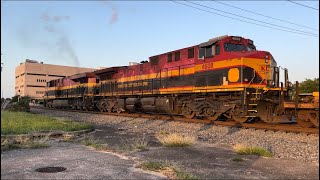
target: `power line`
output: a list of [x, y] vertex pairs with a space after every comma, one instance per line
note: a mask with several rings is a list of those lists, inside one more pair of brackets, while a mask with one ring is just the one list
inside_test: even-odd
[[319, 11], [319, 9], [309, 6], [299, 3], [289, 0], [286, 1], [288, 1], [295, 4], [306, 7], [307, 8], [313, 9]]
[[309, 29], [313, 29], [314, 30], [319, 31], [319, 29], [312, 28], [307, 26], [302, 25], [287, 21], [280, 19], [265, 15], [252, 11], [238, 7], [228, 4], [214, 0], [211, 0], [211, 1], [222, 4], [226, 6], [232, 7], [238, 9], [242, 10], [243, 11], [249, 12], [253, 14], [259, 15], [265, 17], [276, 20], [290, 24], [296, 25], [297, 26], [304, 27]]
[[254, 24], [259, 26], [266, 27], [272, 29], [280, 30], [281, 31], [290, 32], [296, 34], [306, 35], [308, 36], [319, 37], [317, 36], [304, 33], [301, 33], [293, 31], [282, 29], [276, 28], [269, 26], [265, 25], [252, 22], [236, 18], [232, 17], [217, 13], [203, 9], [189, 5], [174, 1], [174, 0], [171, 1], [178, 4], [179, 4], [199, 10], [209, 13], [217, 15], [231, 19], [232, 19], [244, 22], [251, 24]]
[[299, 32], [318, 36], [318, 34], [308, 32], [295, 29], [279, 25], [275, 24], [262, 21], [247, 17], [232, 13], [221, 10], [207, 6], [197, 3], [185, 0], [187, 2], [200, 6], [210, 9], [211, 9], [222, 12], [228, 14], [238, 17], [239, 17], [253, 21], [259, 22], [260, 23], [267, 24], [273, 26], [279, 27], [281, 28], [288, 29]]

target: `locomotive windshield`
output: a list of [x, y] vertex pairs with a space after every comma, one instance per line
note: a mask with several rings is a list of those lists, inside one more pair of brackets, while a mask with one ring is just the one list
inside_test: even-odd
[[247, 46], [243, 44], [226, 43], [225, 43], [224, 46], [225, 51], [229, 52], [234, 51], [252, 51], [256, 50], [254, 45], [252, 44], [251, 44]]

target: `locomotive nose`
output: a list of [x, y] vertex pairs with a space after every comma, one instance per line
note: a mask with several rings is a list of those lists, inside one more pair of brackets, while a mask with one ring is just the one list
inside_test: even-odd
[[243, 52], [243, 57], [250, 58], [262, 59], [266, 59], [270, 60], [270, 59], [272, 56], [270, 52], [266, 51], [245, 51], [247, 52]]

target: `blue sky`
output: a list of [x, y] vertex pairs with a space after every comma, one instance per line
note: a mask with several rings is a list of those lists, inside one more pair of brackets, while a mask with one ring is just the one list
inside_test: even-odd
[[[204, 42], [213, 37], [224, 35], [236, 35], [252, 39], [259, 50], [266, 50], [271, 52], [279, 65], [289, 69], [289, 79], [293, 81], [319, 77], [319, 37], [308, 36], [271, 29], [226, 18], [181, 5], [170, 1], [79, 1], [1, 1], [1, 50], [2, 56], [0, 61], [4, 63], [1, 75], [1, 89], [4, 97], [12, 97], [14, 93], [14, 71], [16, 66], [27, 58], [42, 61], [48, 64], [55, 64], [96, 68], [122, 65], [126, 65], [130, 62], [139, 62], [153, 55], [159, 54]], [[262, 21], [319, 35], [319, 11], [294, 4], [287, 1], [220, 1], [225, 3], [262, 14], [313, 28], [318, 30], [305, 28], [270, 19], [236, 9], [211, 1], [194, 1], [194, 2], [207, 6]], [[319, 7], [319, 1], [298, 1], [302, 4], [317, 8]], [[214, 12], [211, 8], [206, 10]]]

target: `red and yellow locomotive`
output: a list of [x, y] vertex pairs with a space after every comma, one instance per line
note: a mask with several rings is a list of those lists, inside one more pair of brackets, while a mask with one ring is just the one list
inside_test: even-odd
[[[239, 122], [245, 122], [249, 120], [258, 119], [270, 123], [291, 123], [296, 112], [298, 105], [291, 106], [289, 92], [292, 86], [288, 79], [288, 71], [284, 68], [284, 84], [279, 82], [280, 69], [270, 52], [256, 50], [252, 40], [236, 36], [221, 36], [197, 45], [150, 57], [149, 61], [144, 61], [127, 66], [112, 67], [56, 80], [49, 82], [45, 96], [46, 107], [68, 107], [91, 110], [97, 109], [101, 111], [116, 112], [128, 111], [133, 112], [153, 112], [173, 114], [181, 114], [189, 118], [200, 117], [205, 117], [214, 121], [220, 119], [232, 119]], [[296, 121], [303, 121], [302, 125], [319, 126], [317, 120], [303, 118]], [[308, 109], [313, 113], [312, 117], [318, 118], [318, 106], [315, 105]]]

